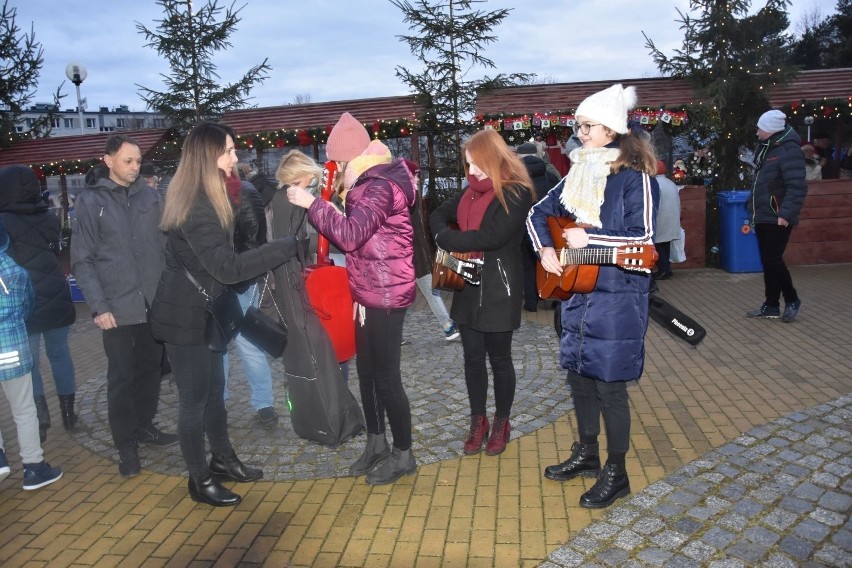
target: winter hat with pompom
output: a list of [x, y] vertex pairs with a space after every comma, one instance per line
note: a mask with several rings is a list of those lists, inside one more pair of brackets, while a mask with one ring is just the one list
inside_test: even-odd
[[627, 122], [628, 111], [635, 107], [637, 100], [635, 87], [624, 88], [621, 84], [616, 84], [606, 89], [593, 94], [582, 101], [575, 111], [575, 117], [584, 117], [595, 121], [620, 134], [626, 134], [628, 130]]

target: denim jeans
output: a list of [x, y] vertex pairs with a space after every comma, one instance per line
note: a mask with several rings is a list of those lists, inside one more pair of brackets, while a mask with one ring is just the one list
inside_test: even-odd
[[57, 394], [62, 395], [74, 394], [76, 389], [75, 378], [75, 371], [68, 344], [68, 338], [70, 326], [66, 326], [34, 334], [28, 336], [33, 359], [32, 379], [33, 387], [33, 395], [37, 397], [44, 395], [42, 376], [40, 372], [40, 349], [41, 337], [44, 336], [45, 351], [50, 363]]
[[[251, 405], [256, 410], [274, 406], [274, 400], [272, 386], [271, 372], [265, 352], [239, 334], [234, 340], [236, 348], [243, 363], [251, 393]], [[258, 285], [254, 284], [245, 292], [238, 296], [244, 314], [252, 303], [252, 297]], [[224, 372], [225, 382], [224, 399], [228, 399], [229, 360], [226, 352], [224, 358]], [[259, 293], [252, 304], [257, 307], [259, 300]]]
[[436, 318], [444, 331], [446, 331], [453, 324], [448, 313], [442, 297], [440, 291], [432, 288], [432, 277], [430, 273], [416, 279], [417, 284], [422, 294], [424, 295], [433, 314]]

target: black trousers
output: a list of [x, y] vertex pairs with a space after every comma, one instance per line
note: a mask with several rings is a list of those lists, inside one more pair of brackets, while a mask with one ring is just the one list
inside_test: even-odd
[[126, 325], [103, 331], [103, 343], [108, 363], [107, 376], [108, 418], [114, 443], [118, 449], [135, 439], [137, 429], [151, 422], [157, 411], [161, 380], [161, 364], [164, 346], [153, 338], [149, 322], [144, 324]]
[[209, 477], [209, 469], [205, 444], [205, 433], [210, 443], [211, 452], [218, 454], [228, 454], [233, 450], [229, 437], [227, 422], [227, 413], [224, 400], [224, 377], [223, 354], [210, 351], [206, 345], [192, 346], [166, 345], [167, 350], [179, 396], [178, 437], [181, 450], [189, 474], [197, 483]]
[[671, 241], [655, 243], [655, 248], [658, 254], [658, 259], [656, 265], [658, 271], [660, 275], [670, 271], [671, 267], [670, 261]]
[[623, 381], [615, 382], [607, 382], [585, 377], [576, 373], [568, 371], [568, 381], [572, 392], [580, 437], [597, 437], [600, 433], [600, 418], [603, 414], [606, 432], [608, 454], [626, 454], [629, 448], [629, 444], [631, 421], [627, 388], [627, 383]]
[[366, 308], [363, 324], [356, 322], [356, 342], [357, 356], [356, 361], [360, 392], [368, 433], [379, 434], [385, 432], [385, 418], [386, 414], [391, 430], [394, 448], [404, 451], [410, 449], [412, 440], [410, 403], [402, 383], [400, 367], [402, 332], [406, 308], [388, 309]]
[[798, 301], [799, 297], [793, 285], [791, 276], [783, 258], [793, 227], [789, 225], [785, 227], [776, 224], [760, 223], [756, 225], [756, 233], [761, 261], [763, 265], [763, 272], [765, 288], [765, 301], [768, 306], [779, 307], [782, 294], [786, 304]]
[[526, 233], [522, 245], [522, 257], [524, 276], [524, 306], [530, 308], [536, 308], [540, 299], [538, 295], [536, 276], [538, 259], [537, 255], [533, 250], [532, 245]]
[[494, 382], [495, 415], [506, 419], [510, 416], [516, 388], [516, 379], [511, 350], [513, 332], [481, 332], [461, 324], [460, 331], [464, 357], [465, 379], [469, 397], [471, 415], [485, 415], [488, 384], [488, 373], [486, 365], [486, 355], [490, 361]]

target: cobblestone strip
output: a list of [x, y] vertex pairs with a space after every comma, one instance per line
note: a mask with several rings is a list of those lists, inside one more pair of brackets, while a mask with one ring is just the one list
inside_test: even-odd
[[[421, 465], [462, 456], [464, 439], [470, 425], [468, 400], [464, 378], [464, 362], [460, 341], [446, 341], [431, 312], [413, 309], [405, 317], [401, 369], [404, 383], [411, 404], [414, 454]], [[360, 436], [336, 448], [323, 446], [297, 437], [293, 431], [286, 402], [286, 384], [282, 359], [272, 360], [273, 390], [280, 419], [276, 426], [269, 428], [261, 426], [249, 402], [251, 393], [237, 351], [232, 347], [230, 353], [229, 397], [227, 401], [229, 432], [235, 448], [244, 462], [263, 467], [265, 479], [278, 481], [348, 476], [348, 468], [363, 452], [364, 437]], [[512, 414], [512, 440], [562, 418], [574, 407], [555, 353], [556, 341], [552, 327], [525, 321], [513, 338], [513, 356], [518, 386]], [[72, 436], [90, 451], [117, 461], [117, 452], [113, 447], [108, 421], [105, 375], [79, 381], [77, 392], [79, 423]], [[145, 446], [139, 449], [142, 468], [170, 475], [185, 475], [185, 468], [178, 445], [165, 448]], [[176, 387], [167, 379], [162, 386], [156, 423], [165, 431], [176, 432], [178, 403]], [[360, 402], [354, 360], [350, 365], [350, 389]], [[493, 391], [489, 388], [488, 414], [494, 411]], [[84, 321], [81, 327], [94, 325]]]
[[852, 394], [825, 404], [790, 414], [751, 431], [683, 467], [610, 510], [602, 520], [587, 527], [548, 557], [542, 568], [589, 566], [645, 567], [650, 566], [727, 568], [759, 566], [782, 568], [802, 566], [852, 566], [852, 478]]

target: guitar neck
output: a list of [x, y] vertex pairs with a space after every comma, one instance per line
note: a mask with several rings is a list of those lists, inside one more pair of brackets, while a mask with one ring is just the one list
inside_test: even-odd
[[440, 263], [454, 272], [459, 273], [463, 270], [460, 262], [461, 261], [447, 252], [442, 250], [442, 254], [440, 256]]
[[561, 266], [576, 265], [611, 265], [618, 264], [618, 247], [596, 248], [591, 248], [587, 247], [581, 248], [566, 248], [560, 249], [559, 258]]

